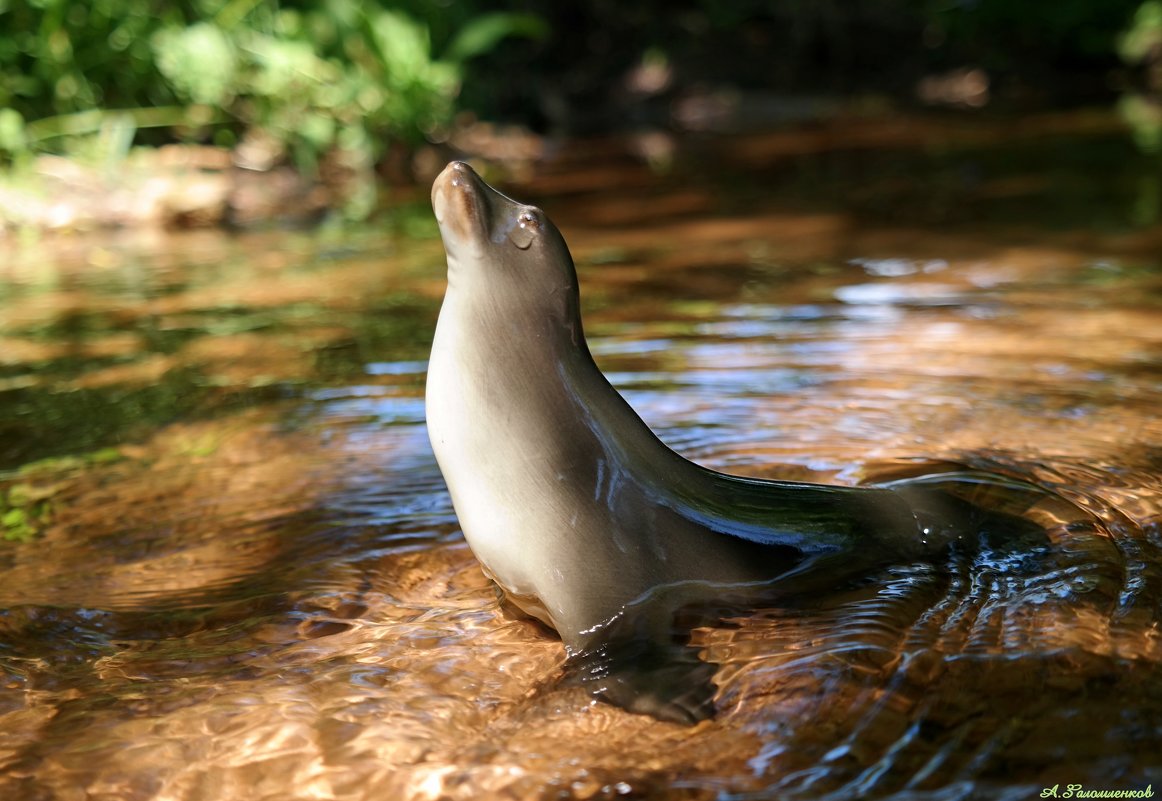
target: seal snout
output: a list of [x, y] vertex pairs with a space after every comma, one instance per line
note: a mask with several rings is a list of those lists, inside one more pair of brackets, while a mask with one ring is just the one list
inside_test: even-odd
[[486, 210], [481, 189], [481, 181], [469, 164], [457, 161], [449, 164], [434, 181], [432, 191], [432, 204], [435, 215], [446, 240], [450, 235], [461, 241], [470, 240], [478, 236], [480, 232], [486, 229]]

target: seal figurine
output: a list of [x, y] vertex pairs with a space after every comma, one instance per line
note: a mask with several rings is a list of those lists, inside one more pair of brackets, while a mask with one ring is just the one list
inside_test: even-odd
[[872, 487], [846, 487], [737, 477], [698, 466], [664, 445], [599, 371], [582, 334], [577, 273], [563, 236], [541, 211], [495, 192], [465, 163], [450, 163], [433, 183], [432, 202], [447, 255], [447, 288], [438, 319], [427, 375], [426, 410], [429, 437], [467, 542], [487, 573], [515, 606], [558, 631], [582, 679], [601, 697], [627, 709], [689, 724], [713, 715], [713, 668], [675, 640], [675, 616], [683, 609], [744, 603], [827, 586], [877, 566], [931, 558], [980, 525], [968, 503], [924, 478]]

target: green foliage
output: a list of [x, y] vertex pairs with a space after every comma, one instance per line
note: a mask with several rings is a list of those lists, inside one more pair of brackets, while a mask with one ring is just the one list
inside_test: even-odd
[[155, 104], [169, 100], [152, 64], [148, 38], [150, 32], [160, 27], [185, 24], [188, 5], [157, 0], [94, 0], [88, 3], [76, 3], [65, 0], [10, 0], [0, 4], [0, 105], [14, 109], [30, 120], [56, 114], [67, 114], [99, 107], [113, 108]]
[[159, 31], [153, 38], [153, 50], [158, 69], [178, 94], [196, 103], [211, 105], [228, 105], [236, 79], [236, 59], [233, 45], [224, 32], [210, 23], [200, 22], [183, 29], [169, 28]]
[[[1147, 0], [1139, 6], [1128, 27], [1118, 39], [1117, 48], [1122, 60], [1129, 65], [1143, 65], [1146, 69], [1146, 93], [1128, 92], [1119, 100], [1118, 111], [1131, 130], [1137, 145], [1144, 152], [1152, 154], [1162, 153], [1162, 106], [1157, 95], [1162, 88], [1162, 0]], [[1153, 207], [1156, 218], [1158, 188], [1156, 180], [1149, 183], [1147, 190], [1142, 195], [1144, 211], [1138, 217], [1150, 218], [1149, 208]]]
[[54, 516], [54, 501], [67, 486], [70, 480], [82, 471], [91, 467], [118, 461], [125, 457], [115, 448], [108, 448], [77, 456], [53, 457], [29, 463], [14, 471], [13, 475], [18, 479], [5, 488], [0, 485], [0, 535], [4, 540], [27, 543], [37, 538], [52, 521]]
[[38, 532], [37, 528], [29, 523], [28, 513], [18, 508], [12, 508], [0, 516], [0, 527], [3, 531], [3, 538], [8, 541], [29, 542], [37, 536]]
[[1162, 153], [1162, 109], [1156, 101], [1139, 93], [1128, 93], [1119, 100], [1118, 112], [1130, 129], [1137, 145], [1143, 152], [1154, 154]]
[[[527, 14], [487, 13], [470, 16], [474, 4], [459, 4], [454, 12], [432, 3], [414, 3], [410, 11], [357, 0], [267, 3], [254, 0], [101, 0], [0, 0], [0, 157], [31, 149], [70, 149], [78, 137], [91, 137], [107, 126], [105, 116], [117, 109], [138, 131], [156, 125], [182, 137], [205, 138], [225, 126], [236, 135], [258, 128], [308, 171], [325, 152], [346, 151], [345, 163], [370, 167], [390, 140], [416, 142], [442, 129], [453, 115], [466, 61], [497, 47], [507, 36], [541, 37], [548, 33], [544, 21]], [[448, 16], [458, 21], [456, 30], [445, 29]], [[433, 44], [432, 27], [439, 29], [439, 47]]]
[[10, 108], [0, 108], [0, 151], [14, 152], [24, 149], [26, 144], [24, 120], [20, 113]]
[[1158, 58], [1162, 49], [1162, 0], [1147, 0], [1137, 10], [1127, 30], [1118, 39], [1118, 52], [1124, 61], [1131, 64], [1140, 63], [1150, 57]]
[[445, 56], [448, 60], [458, 64], [491, 51], [504, 39], [511, 36], [522, 36], [534, 39], [542, 39], [547, 37], [549, 32], [546, 23], [540, 18], [525, 14], [495, 12], [475, 18], [461, 28], [448, 47]]
[[36, 538], [47, 524], [52, 520], [52, 498], [59, 490], [61, 486], [54, 484], [47, 485], [28, 483], [16, 483], [9, 487], [6, 493], [0, 493], [0, 528], [6, 541], [28, 542]]

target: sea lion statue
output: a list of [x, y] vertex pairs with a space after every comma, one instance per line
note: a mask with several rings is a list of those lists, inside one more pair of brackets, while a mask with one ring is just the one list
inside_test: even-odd
[[588, 686], [607, 701], [663, 719], [691, 723], [713, 714], [712, 667], [674, 640], [674, 615], [685, 608], [765, 598], [830, 585], [879, 565], [930, 558], [977, 525], [965, 502], [922, 479], [858, 488], [735, 477], [701, 467], [664, 445], [599, 371], [585, 342], [580, 315], [578, 279], [570, 253], [558, 229], [539, 209], [513, 201], [491, 188], [465, 163], [450, 163], [435, 181], [431, 198], [447, 255], [447, 289], [439, 315], [427, 375], [426, 410], [430, 440], [467, 542], [487, 573], [518, 608], [557, 630]]

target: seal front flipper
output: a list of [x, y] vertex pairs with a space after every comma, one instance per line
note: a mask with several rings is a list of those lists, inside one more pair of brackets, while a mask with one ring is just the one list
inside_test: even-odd
[[[661, 720], [690, 726], [715, 715], [714, 698], [718, 689], [712, 681], [718, 666], [698, 658], [700, 649], [689, 644], [690, 632], [698, 625], [721, 617], [723, 603], [731, 605], [719, 588], [691, 582], [655, 587], [644, 597], [627, 604], [616, 614], [602, 623], [565, 640], [568, 656], [564, 683], [582, 687], [601, 700], [635, 713], [646, 714]], [[706, 589], [715, 600], [707, 605]]]
[[569, 672], [565, 683], [578, 684], [603, 700], [632, 712], [646, 714], [665, 721], [691, 725], [715, 716], [714, 697], [716, 689], [712, 681], [717, 666], [700, 660], [694, 647], [677, 643], [664, 643], [651, 640], [615, 640], [601, 643], [590, 650], [571, 655], [566, 666]]

